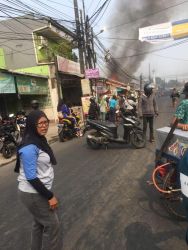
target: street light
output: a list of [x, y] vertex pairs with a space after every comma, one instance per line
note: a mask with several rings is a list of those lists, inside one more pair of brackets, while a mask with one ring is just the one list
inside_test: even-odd
[[97, 37], [97, 36], [105, 31], [106, 30], [102, 29], [99, 31], [100, 32], [96, 34], [92, 37]]

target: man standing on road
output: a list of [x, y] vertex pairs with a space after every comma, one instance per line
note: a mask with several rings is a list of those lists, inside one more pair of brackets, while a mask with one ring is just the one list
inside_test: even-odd
[[147, 123], [149, 123], [150, 133], [149, 141], [152, 143], [153, 141], [154, 143], [154, 130], [153, 125], [154, 119], [154, 115], [158, 115], [158, 109], [154, 93], [153, 92], [153, 86], [150, 84], [145, 84], [144, 88], [144, 92], [142, 96], [140, 97], [138, 107], [138, 113], [141, 118], [143, 118], [143, 132], [146, 138], [147, 127]]

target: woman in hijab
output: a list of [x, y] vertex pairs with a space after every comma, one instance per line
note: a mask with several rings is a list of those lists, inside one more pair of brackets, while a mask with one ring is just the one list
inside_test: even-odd
[[31, 244], [31, 250], [39, 250], [43, 249], [48, 250], [59, 250], [62, 248], [61, 244], [60, 221], [57, 212], [58, 201], [51, 190], [54, 177], [54, 171], [52, 165], [57, 164], [52, 150], [48, 144], [45, 136], [48, 130], [49, 125], [49, 121], [44, 112], [37, 110], [32, 112], [27, 116], [26, 128], [22, 142], [18, 149], [17, 160], [15, 171], [19, 173], [18, 179], [19, 185], [18, 184], [19, 194], [22, 202], [32, 215], [33, 217], [32, 237]]

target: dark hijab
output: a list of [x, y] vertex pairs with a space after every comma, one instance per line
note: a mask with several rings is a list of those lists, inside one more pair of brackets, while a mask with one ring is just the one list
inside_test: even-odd
[[[37, 146], [40, 149], [48, 154], [50, 158], [52, 164], [55, 165], [57, 164], [55, 157], [51, 148], [47, 142], [46, 137], [44, 136], [39, 135], [37, 131], [37, 124], [38, 120], [42, 117], [45, 117], [48, 121], [48, 119], [45, 113], [39, 110], [35, 110], [35, 111], [30, 112], [28, 116], [27, 117], [26, 126], [23, 138], [18, 148], [18, 150], [28, 145], [33, 144]], [[17, 160], [15, 170], [15, 172], [19, 172], [20, 162], [19, 155], [17, 152]]]

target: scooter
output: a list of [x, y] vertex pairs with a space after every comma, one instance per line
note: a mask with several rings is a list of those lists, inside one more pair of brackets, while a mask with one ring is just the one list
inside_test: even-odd
[[140, 126], [140, 122], [139, 119], [134, 116], [129, 115], [121, 112], [120, 114], [121, 118], [122, 116], [124, 133], [123, 138], [119, 137], [117, 133], [117, 126], [113, 123], [108, 121], [102, 122], [104, 121], [92, 120], [87, 120], [86, 126], [84, 130], [84, 133], [89, 130], [93, 130], [88, 134], [87, 135], [86, 140], [89, 147], [93, 149], [99, 149], [103, 144], [107, 148], [109, 143], [130, 144], [136, 148], [138, 149], [141, 148], [145, 147], [146, 141], [146, 139]]

